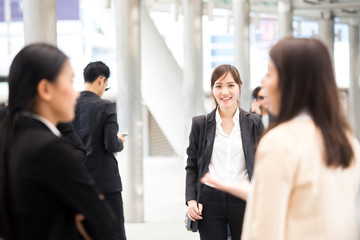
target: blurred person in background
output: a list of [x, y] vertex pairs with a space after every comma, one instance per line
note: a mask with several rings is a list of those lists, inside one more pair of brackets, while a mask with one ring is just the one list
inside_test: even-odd
[[269, 101], [265, 90], [262, 86], [258, 86], [253, 90], [252, 95], [252, 102], [250, 112], [258, 114], [261, 118], [265, 129], [270, 125], [268, 124], [274, 121], [274, 116], [268, 112]]

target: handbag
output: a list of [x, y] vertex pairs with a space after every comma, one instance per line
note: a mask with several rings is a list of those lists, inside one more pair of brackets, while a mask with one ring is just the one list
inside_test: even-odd
[[[185, 226], [187, 230], [187, 231], [196, 232], [198, 231], [198, 220], [194, 221], [192, 221], [186, 213], [185, 218]], [[207, 132], [207, 115], [204, 115], [205, 119], [204, 130], [204, 136], [201, 148], [201, 159], [203, 158], [205, 145]], [[199, 187], [197, 189], [197, 204], [199, 203], [200, 195], [201, 183], [199, 180], [198, 183], [200, 183]], [[200, 176], [202, 176], [201, 174]]]
[[186, 212], [185, 222], [185, 226], [187, 230], [187, 231], [196, 232], [198, 231], [198, 220], [194, 221], [191, 220], [187, 214]]

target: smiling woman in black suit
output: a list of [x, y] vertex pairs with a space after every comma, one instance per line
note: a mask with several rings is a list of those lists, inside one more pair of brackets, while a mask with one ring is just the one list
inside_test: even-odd
[[78, 95], [73, 88], [73, 71], [68, 59], [60, 50], [53, 46], [46, 44], [32, 44], [22, 49], [15, 57], [11, 65], [8, 78], [9, 88], [8, 112], [0, 123], [0, 198], [1, 223], [0, 230], [5, 239], [81, 239], [77, 226], [81, 226], [74, 220], [80, 216], [85, 219], [84, 226], [89, 235], [93, 239], [113, 239], [113, 216], [107, 205], [100, 198], [87, 172], [81, 165], [78, 154], [69, 141], [63, 138], [55, 126], [60, 122], [70, 122], [74, 117], [74, 111]]
[[[234, 66], [228, 65], [220, 65], [213, 72], [211, 78], [211, 87], [213, 96], [217, 106], [211, 113], [207, 114], [207, 118], [199, 116], [193, 118], [187, 155], [188, 155], [186, 170], [186, 202], [188, 206], [187, 214], [191, 220], [200, 220], [198, 225], [201, 240], [223, 240], [227, 239], [227, 224], [229, 225], [232, 239], [240, 239], [241, 233], [241, 229], [246, 203], [242, 200], [236, 198], [229, 194], [217, 190], [211, 186], [207, 185], [200, 186], [200, 178], [207, 172], [228, 183], [238, 183], [242, 181], [250, 181], [253, 173], [255, 149], [258, 141], [264, 129], [259, 116], [245, 111], [240, 108], [238, 101], [240, 95], [242, 83], [238, 71]], [[197, 194], [200, 193], [199, 205], [197, 202]]]

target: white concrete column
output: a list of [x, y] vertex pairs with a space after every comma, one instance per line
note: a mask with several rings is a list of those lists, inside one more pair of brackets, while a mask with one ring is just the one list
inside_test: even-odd
[[279, 35], [280, 39], [287, 36], [292, 36], [293, 28], [292, 30], [292, 25], [293, 17], [291, 4], [290, 0], [279, 0], [278, 4], [279, 28]]
[[120, 169], [120, 173], [123, 181], [123, 190], [125, 218], [127, 222], [144, 222], [144, 197], [143, 174], [143, 110], [141, 90], [141, 54], [140, 43], [141, 39], [140, 30], [140, 0], [122, 0], [120, 1], [115, 1], [117, 43], [118, 83], [117, 113], [120, 132], [128, 132], [129, 134], [126, 138], [123, 151], [117, 154]]
[[44, 42], [49, 43], [55, 45], [57, 44], [56, 28], [57, 20], [57, 9], [56, 0], [24, 0], [23, 3], [23, 14], [25, 45], [35, 42]]
[[177, 22], [179, 19], [180, 12], [181, 0], [176, 0], [172, 3], [171, 8], [171, 13], [172, 11], [174, 21]]
[[240, 104], [243, 109], [249, 109], [251, 101], [251, 91], [250, 76], [250, 40], [249, 27], [250, 23], [249, 10], [249, 0], [233, 0], [234, 26], [234, 62], [235, 66], [239, 71], [241, 79], [243, 83], [241, 93], [241, 102]]
[[329, 50], [332, 58], [333, 60], [334, 50], [334, 22], [333, 17], [331, 13], [331, 11], [322, 11], [321, 14], [321, 18], [319, 21], [319, 38], [325, 43]]
[[183, 0], [184, 22], [184, 51], [183, 90], [185, 106], [185, 131], [189, 133], [189, 125], [193, 116], [204, 113], [204, 105], [203, 76], [202, 49], [202, 0]]
[[359, 66], [359, 20], [351, 20], [349, 24], [349, 34], [350, 56], [350, 74], [349, 97], [350, 119], [351, 126], [359, 140], [360, 138], [360, 92], [359, 73], [360, 75]]

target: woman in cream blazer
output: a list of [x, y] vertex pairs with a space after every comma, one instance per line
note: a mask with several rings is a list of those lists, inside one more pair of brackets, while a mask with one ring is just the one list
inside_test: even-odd
[[340, 167], [327, 167], [324, 162], [324, 149], [321, 132], [316, 126], [308, 112], [303, 112], [293, 119], [278, 126], [263, 137], [257, 151], [252, 193], [250, 193], [247, 206], [243, 230], [244, 234], [243, 239], [300, 239], [328, 240], [333, 239], [359, 239], [356, 231], [355, 218], [355, 197], [358, 187], [360, 170], [358, 161], [360, 157], [359, 142], [353, 137], [349, 135], [349, 141], [354, 151], [355, 161], [348, 167], [344, 169]]

